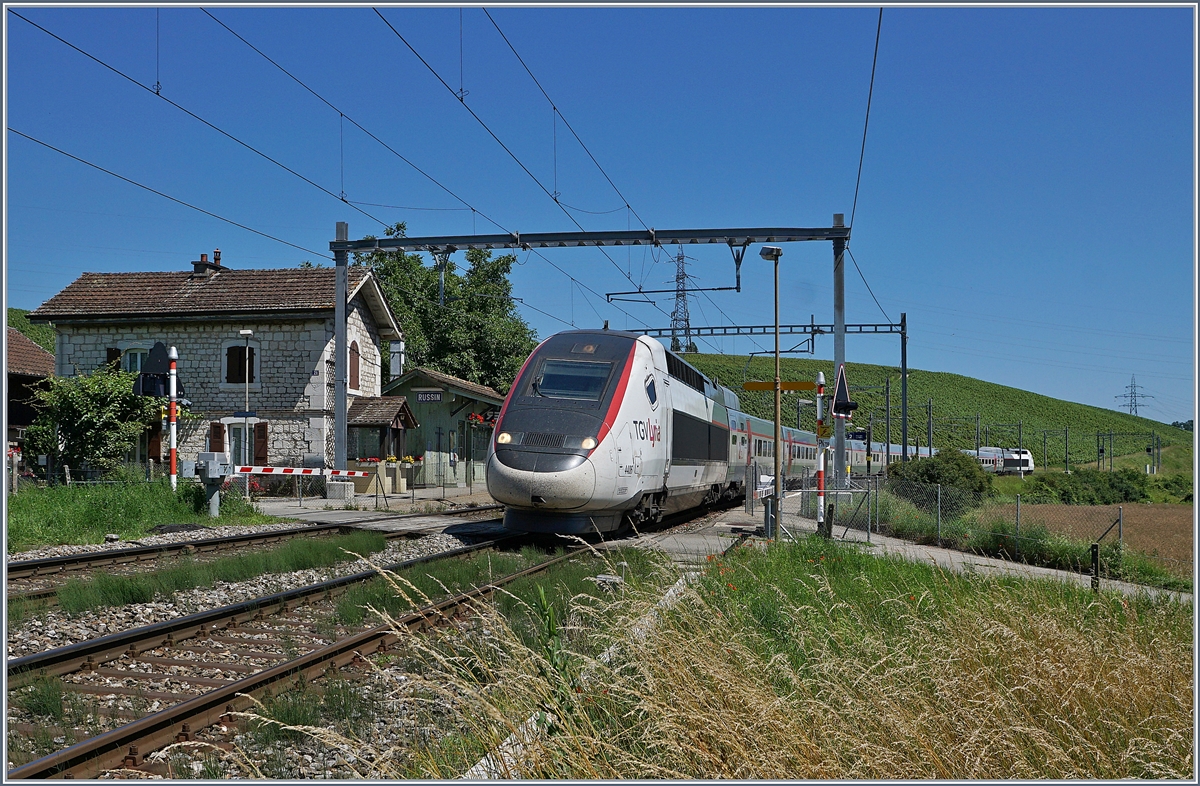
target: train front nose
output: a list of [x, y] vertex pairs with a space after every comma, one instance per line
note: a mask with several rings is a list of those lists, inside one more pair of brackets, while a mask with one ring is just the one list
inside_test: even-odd
[[589, 458], [580, 455], [538, 452], [499, 448], [488, 458], [487, 479], [488, 491], [498, 502], [515, 507], [551, 510], [572, 510], [580, 508], [591, 502], [596, 490], [596, 471]]

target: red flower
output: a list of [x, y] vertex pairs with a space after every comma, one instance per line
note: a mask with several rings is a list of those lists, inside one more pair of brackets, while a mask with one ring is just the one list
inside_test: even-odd
[[731, 583], [727, 583], [727, 586], [733, 590], [735, 591], [738, 589]]

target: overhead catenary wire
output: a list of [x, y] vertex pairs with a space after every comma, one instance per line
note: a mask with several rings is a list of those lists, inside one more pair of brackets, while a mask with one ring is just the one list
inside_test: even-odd
[[562, 119], [565, 125], [620, 198], [625, 202], [625, 206], [637, 217], [643, 228], [648, 230], [649, 226], [644, 221], [630, 205], [628, 200], [620, 190], [564, 116], [510, 41], [486, 8], [482, 8], [484, 12], [506, 44], [553, 108], [558, 118]]
[[[200, 8], [206, 15], [249, 48], [312, 95], [391, 153], [472, 212], [473, 216], [478, 215], [505, 233], [512, 233], [509, 229], [476, 207], [404, 156], [311, 87], [206, 9]], [[594, 294], [598, 298], [602, 296], [576, 279], [540, 252], [536, 252], [536, 256], [549, 264], [573, 282], [578, 283], [580, 287]], [[405, 208], [401, 206], [384, 206], [396, 209], [454, 210], [456, 208]], [[627, 316], [632, 316], [628, 311], [614, 306], [619, 311]]]
[[879, 302], [857, 263], [852, 253], [847, 246], [846, 250], [850, 257], [864, 284], [875, 303], [885, 318], [889, 322], [893, 322], [892, 318], [888, 315]]
[[336, 112], [346, 120], [444, 192], [473, 212], [480, 216], [503, 232], [510, 232], [505, 227], [471, 204], [465, 199], [417, 165], [358, 122], [250, 42], [206, 9], [199, 9], [228, 32], [331, 109]]
[[325, 259], [334, 259], [325, 253], [298, 245], [232, 220], [172, 196], [88, 161], [22, 132], [12, 127], [7, 127], [9, 131], [71, 159], [154, 194], [186, 207], [276, 242], [310, 253]]
[[[586, 231], [570, 212], [560, 204], [553, 194], [541, 181], [498, 136], [476, 112], [463, 101], [459, 102], [479, 124], [509, 156], [560, 209], [567, 218], [581, 231]], [[442, 85], [453, 95], [453, 89], [445, 80], [378, 9], [374, 8], [375, 13], [393, 33]], [[623, 270], [602, 246], [595, 246], [605, 258], [632, 284], [636, 285], [632, 278]], [[651, 300], [644, 301], [666, 316], [670, 316], [664, 310]]]
[[[200, 116], [157, 91], [151, 86], [146, 85], [129, 75], [13, 10], [9, 8], [9, 12], [63, 44], [167, 103], [227, 138], [337, 200], [347, 204], [342, 197], [296, 171], [251, 145]], [[389, 226], [386, 222], [354, 205], [348, 205], [354, 210], [383, 226]]]
[[876, 70], [882, 20], [883, 8], [881, 7], [879, 12], [875, 45], [864, 124], [864, 128], [854, 195], [852, 206], [851, 218], [849, 226], [852, 232], [854, 221], [865, 152], [865, 146], [869, 121], [870, 108], [873, 95], [873, 86]]

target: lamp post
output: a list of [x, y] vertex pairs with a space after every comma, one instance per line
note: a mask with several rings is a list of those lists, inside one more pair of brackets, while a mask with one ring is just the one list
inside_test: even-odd
[[[249, 357], [249, 340], [253, 335], [253, 331], [249, 329], [241, 329], [238, 334], [244, 338], [244, 371], [245, 397], [243, 414], [244, 418], [244, 426], [242, 444], [242, 454], [243, 462], [248, 466], [251, 462], [249, 447], [249, 387], [250, 364]], [[246, 499], [250, 500], [249, 481], [249, 475], [247, 475], [245, 486]]]
[[774, 355], [775, 359], [774, 392], [774, 488], [772, 510], [772, 527], [774, 539], [780, 540], [779, 526], [782, 497], [781, 464], [782, 457], [781, 420], [780, 330], [779, 325], [779, 259], [783, 253], [781, 247], [771, 246], [763, 246], [760, 250], [760, 256], [765, 260], [773, 262], [774, 270], [774, 318], [775, 340]]

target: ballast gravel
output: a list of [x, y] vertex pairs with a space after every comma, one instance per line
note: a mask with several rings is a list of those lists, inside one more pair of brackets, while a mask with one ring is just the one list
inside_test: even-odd
[[221, 526], [171, 533], [145, 536], [136, 539], [119, 541], [112, 543], [86, 544], [74, 544], [46, 546], [31, 550], [7, 555], [7, 562], [39, 559], [146, 546], [171, 544], [190, 541], [259, 533], [318, 525], [319, 523], [292, 521], [258, 526]]
[[[175, 592], [171, 598], [153, 602], [90, 610], [73, 616], [56, 609], [7, 628], [7, 658], [15, 658], [223, 606], [363, 571], [370, 567], [362, 559], [325, 568], [264, 575], [243, 582], [229, 583], [220, 582], [212, 587]], [[454, 536], [435, 534], [412, 540], [405, 539], [391, 541], [385, 550], [372, 555], [371, 560], [377, 565], [386, 565], [462, 547], [463, 543]]]

